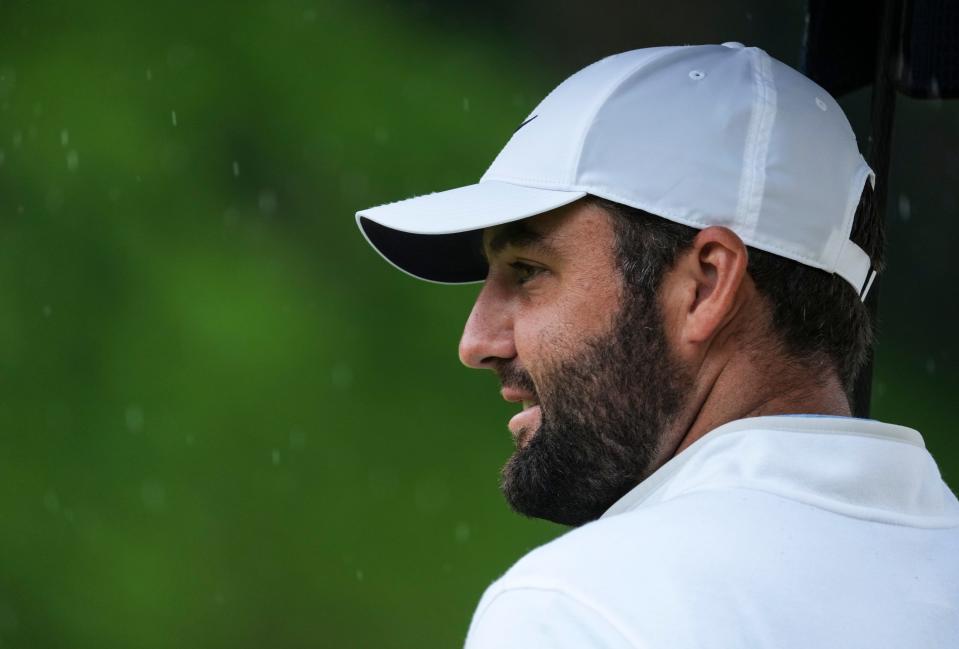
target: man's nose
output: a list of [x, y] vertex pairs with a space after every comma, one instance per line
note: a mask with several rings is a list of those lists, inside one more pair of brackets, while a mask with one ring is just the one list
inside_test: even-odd
[[467, 321], [459, 345], [459, 357], [461, 362], [468, 367], [479, 369], [494, 369], [496, 361], [512, 359], [516, 353], [513, 335], [512, 317], [506, 303], [496, 297], [496, 291], [487, 283], [479, 294]]

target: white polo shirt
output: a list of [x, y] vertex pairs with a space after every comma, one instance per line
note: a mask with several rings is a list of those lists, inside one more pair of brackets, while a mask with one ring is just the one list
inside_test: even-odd
[[942, 479], [918, 432], [911, 429], [870, 420], [837, 417], [779, 416], [738, 420], [715, 429], [676, 456], [610, 508], [602, 518], [574, 530], [526, 555], [486, 591], [475, 613], [466, 642], [467, 649], [609, 648], [620, 649], [789, 648], [959, 649], [959, 503]]

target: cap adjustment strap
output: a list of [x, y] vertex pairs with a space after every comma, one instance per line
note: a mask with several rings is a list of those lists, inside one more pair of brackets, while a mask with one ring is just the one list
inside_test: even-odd
[[851, 240], [846, 240], [839, 253], [834, 272], [842, 277], [855, 287], [859, 287], [859, 293], [861, 300], [865, 301], [866, 297], [872, 285], [876, 275], [876, 271], [871, 269], [871, 261], [867, 253], [859, 246]]

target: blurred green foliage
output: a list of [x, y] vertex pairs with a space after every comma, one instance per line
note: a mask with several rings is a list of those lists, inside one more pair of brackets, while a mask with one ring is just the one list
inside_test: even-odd
[[[525, 551], [563, 530], [511, 515], [497, 491], [497, 471], [512, 449], [494, 379], [461, 369], [455, 344], [476, 289], [428, 287], [396, 272], [368, 249], [352, 223], [356, 208], [476, 181], [507, 137], [544, 93], [570, 72], [518, 54], [529, 47], [494, 32], [440, 29], [427, 15], [398, 4], [288, 1], [261, 3], [168, 4], [0, 2], [0, 341], [0, 485], [0, 644], [25, 647], [457, 646], [482, 589]], [[876, 415], [920, 427], [953, 485], [959, 483], [959, 454], [946, 413], [956, 377], [893, 336], [880, 349]]]

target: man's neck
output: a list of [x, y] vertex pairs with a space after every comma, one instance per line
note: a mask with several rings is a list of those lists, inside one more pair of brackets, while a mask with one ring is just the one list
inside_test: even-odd
[[757, 371], [757, 365], [742, 356], [721, 369], [675, 451], [680, 452], [710, 431], [728, 422], [749, 417], [789, 414], [814, 414], [850, 416], [850, 405], [835, 370], [829, 365], [796, 366], [795, 362], [763, 363], [768, 371]]

